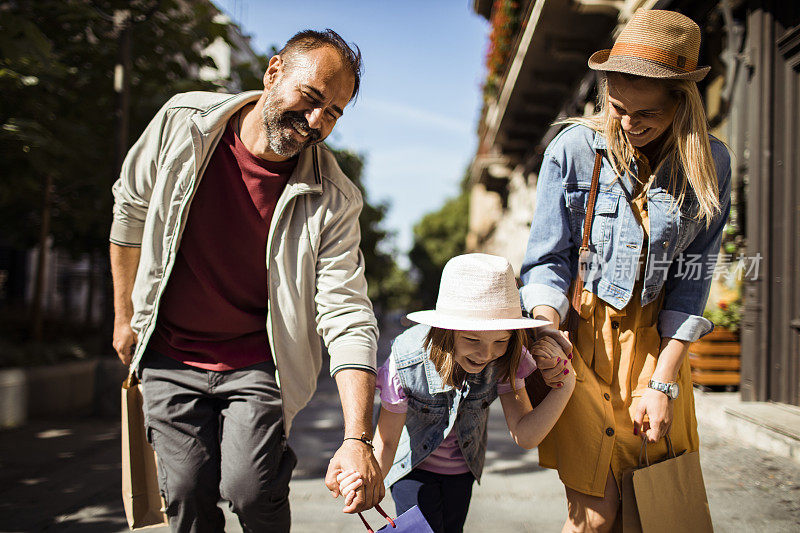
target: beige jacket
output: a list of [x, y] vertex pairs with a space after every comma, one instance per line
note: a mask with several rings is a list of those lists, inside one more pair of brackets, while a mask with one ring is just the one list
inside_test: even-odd
[[[267, 244], [268, 293], [269, 297], [266, 326], [281, 389], [286, 431], [288, 435], [293, 417], [307, 404], [314, 392], [322, 361], [320, 335], [329, 350], [331, 375], [344, 368], [359, 368], [376, 372], [377, 326], [367, 292], [358, 218], [363, 203], [359, 191], [340, 170], [332, 154], [321, 145], [302, 151], [296, 168], [279, 199], [271, 223]], [[194, 193], [230, 117], [243, 106], [258, 99], [260, 91], [234, 95], [194, 92], [174, 96], [156, 115], [126, 157], [119, 180], [113, 185], [114, 205], [110, 241], [118, 245], [141, 247], [141, 257], [132, 294], [134, 314], [131, 324], [139, 339], [131, 366], [137, 368], [156, 323], [160, 299], [170, 275]]]

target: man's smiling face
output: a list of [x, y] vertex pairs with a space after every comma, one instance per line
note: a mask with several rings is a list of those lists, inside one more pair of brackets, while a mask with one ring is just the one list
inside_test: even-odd
[[328, 45], [310, 51], [293, 53], [290, 57], [283, 58], [276, 56], [272, 58], [264, 78], [266, 96], [262, 112], [262, 124], [272, 152], [284, 158], [293, 157], [306, 147], [324, 140], [331, 132], [353, 93], [354, 77], [344, 64], [338, 52]]

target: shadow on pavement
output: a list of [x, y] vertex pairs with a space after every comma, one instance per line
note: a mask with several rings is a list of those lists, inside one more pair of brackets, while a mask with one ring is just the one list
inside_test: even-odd
[[[119, 422], [104, 419], [35, 420], [22, 428], [0, 432], [0, 530], [5, 531], [115, 531], [126, 525], [120, 497], [121, 476]], [[79, 525], [73, 520], [62, 521], [58, 517], [66, 517], [80, 509], [89, 514]]]

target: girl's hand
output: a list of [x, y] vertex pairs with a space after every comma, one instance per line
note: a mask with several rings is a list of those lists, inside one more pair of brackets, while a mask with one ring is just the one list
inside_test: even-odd
[[570, 361], [572, 354], [565, 354], [560, 343], [550, 336], [545, 336], [536, 341], [531, 348], [531, 353], [540, 370], [545, 381], [551, 388], [562, 388], [569, 377], [574, 377], [574, 370], [571, 365]]
[[339, 485], [339, 493], [344, 496], [345, 507], [351, 505], [356, 495], [356, 490], [363, 485], [363, 480], [359, 472], [351, 470], [346, 470], [339, 473], [336, 478], [337, 482]]
[[663, 392], [648, 388], [641, 397], [636, 408], [634, 419], [634, 435], [641, 435], [642, 438], [647, 438], [649, 442], [654, 443], [669, 433], [673, 419], [673, 403]]

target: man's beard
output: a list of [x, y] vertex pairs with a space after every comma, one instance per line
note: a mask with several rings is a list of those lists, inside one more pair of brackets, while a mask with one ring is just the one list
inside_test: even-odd
[[[305, 148], [321, 141], [321, 135], [319, 131], [310, 127], [303, 113], [296, 111], [283, 111], [283, 100], [275, 94], [274, 88], [266, 97], [262, 112], [262, 122], [269, 145], [269, 149], [274, 153], [282, 157], [293, 157]], [[296, 130], [308, 135], [301, 141], [297, 140], [293, 133]]]

